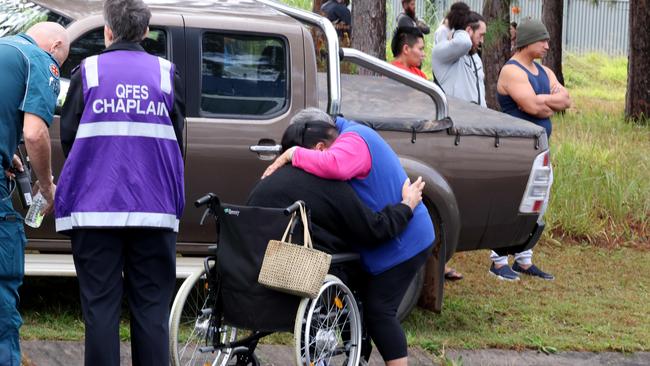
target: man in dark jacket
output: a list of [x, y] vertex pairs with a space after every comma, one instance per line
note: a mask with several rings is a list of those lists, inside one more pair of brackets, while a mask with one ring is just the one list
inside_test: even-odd
[[[328, 0], [327, 2], [323, 3], [320, 9], [324, 16], [328, 18], [336, 28], [339, 38], [344, 40], [344, 34], [347, 33], [349, 38], [351, 35], [351, 23], [352, 25], [351, 13], [347, 6], [350, 0]], [[345, 45], [343, 46], [349, 47], [349, 45]]]
[[409, 27], [415, 27], [419, 29], [425, 35], [430, 33], [430, 29], [426, 23], [421, 20], [417, 18], [415, 9], [416, 5], [416, 0], [402, 0], [403, 12], [399, 14], [396, 20], [396, 28]]
[[184, 205], [182, 145], [182, 125], [184, 117], [183, 95], [173, 63], [146, 53], [139, 44], [147, 35], [151, 13], [142, 0], [107, 0], [104, 5], [106, 51], [85, 59], [73, 75], [61, 118], [61, 140], [67, 159], [61, 173], [55, 204], [56, 230], [71, 235], [73, 256], [80, 287], [82, 309], [85, 325], [85, 365], [120, 365], [119, 323], [123, 291], [127, 294], [131, 315], [132, 364], [141, 365], [169, 365], [168, 328], [169, 308], [175, 284], [175, 250], [179, 221]]

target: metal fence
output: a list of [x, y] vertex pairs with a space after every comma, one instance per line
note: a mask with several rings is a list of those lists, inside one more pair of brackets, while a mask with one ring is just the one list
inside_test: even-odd
[[[564, 0], [563, 37], [563, 46], [565, 50], [578, 53], [594, 52], [602, 52], [612, 55], [627, 55], [628, 49], [629, 0], [602, 0], [595, 6], [593, 0]], [[416, 0], [416, 11], [419, 18], [426, 19], [434, 29], [455, 0]], [[510, 13], [512, 21], [520, 22], [528, 17], [541, 20], [542, 14], [542, 0], [517, 0], [512, 3], [520, 9], [519, 14]], [[389, 30], [394, 24], [395, 18], [402, 10], [401, 0], [388, 0], [387, 9]], [[475, 11], [482, 12], [484, 0], [463, 0]]]

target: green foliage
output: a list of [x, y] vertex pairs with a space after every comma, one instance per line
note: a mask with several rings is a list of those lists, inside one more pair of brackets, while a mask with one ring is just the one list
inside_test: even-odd
[[280, 2], [293, 7], [302, 9], [307, 10], [311, 10], [312, 8], [313, 1], [311, 0], [280, 0]]
[[484, 47], [489, 48], [493, 46], [501, 39], [505, 36], [509, 34], [509, 24], [506, 20], [500, 19], [494, 19], [489, 21], [488, 21], [486, 34], [484, 41]]
[[594, 54], [579, 56], [568, 54], [564, 63], [564, 71], [566, 86], [572, 97], [574, 105], [566, 114], [554, 116], [554, 130], [551, 144], [555, 176], [550, 205], [546, 219], [549, 230], [545, 233], [547, 238], [559, 237], [608, 245], [636, 245], [649, 246], [650, 202], [650, 131], [647, 126], [625, 123], [623, 116], [626, 83], [627, 59]]

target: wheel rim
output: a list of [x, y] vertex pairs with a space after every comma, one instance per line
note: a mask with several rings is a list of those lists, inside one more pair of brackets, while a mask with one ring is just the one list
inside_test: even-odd
[[212, 351], [202, 352], [201, 347], [212, 346], [211, 341], [215, 332], [221, 333], [218, 336], [222, 343], [235, 341], [238, 329], [223, 325], [220, 329], [215, 329], [208, 296], [209, 290], [205, 270], [198, 275], [188, 278], [179, 291], [172, 308], [172, 321], [170, 334], [172, 350], [172, 360], [174, 365], [193, 366], [219, 366], [226, 365], [232, 349], [219, 349]]
[[301, 337], [296, 337], [301, 340], [300, 349], [300, 364], [305, 364], [309, 366], [334, 365], [357, 365], [360, 356], [361, 336], [360, 315], [353, 295], [347, 287], [335, 277], [329, 277], [321, 289], [318, 297], [308, 303], [306, 307], [304, 324], [301, 325]]

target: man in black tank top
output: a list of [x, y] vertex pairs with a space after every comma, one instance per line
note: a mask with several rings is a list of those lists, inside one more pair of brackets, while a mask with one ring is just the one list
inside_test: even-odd
[[[530, 20], [517, 27], [516, 50], [512, 57], [501, 70], [497, 85], [497, 95], [502, 111], [513, 116], [527, 120], [545, 128], [548, 137], [550, 138], [552, 130], [550, 117], [556, 112], [562, 111], [570, 107], [571, 102], [568, 92], [558, 81], [553, 71], [534, 61], [544, 57], [549, 48], [549, 34], [544, 24], [537, 20]], [[491, 255], [492, 263], [490, 273], [501, 279], [513, 281], [519, 279], [518, 273], [534, 276], [549, 280], [555, 279], [552, 275], [544, 272], [532, 263], [532, 249], [524, 252], [515, 254], [515, 262], [512, 269], [508, 266], [508, 259], [507, 255], [502, 256], [493, 251]], [[542, 217], [545, 207], [539, 217]]]

